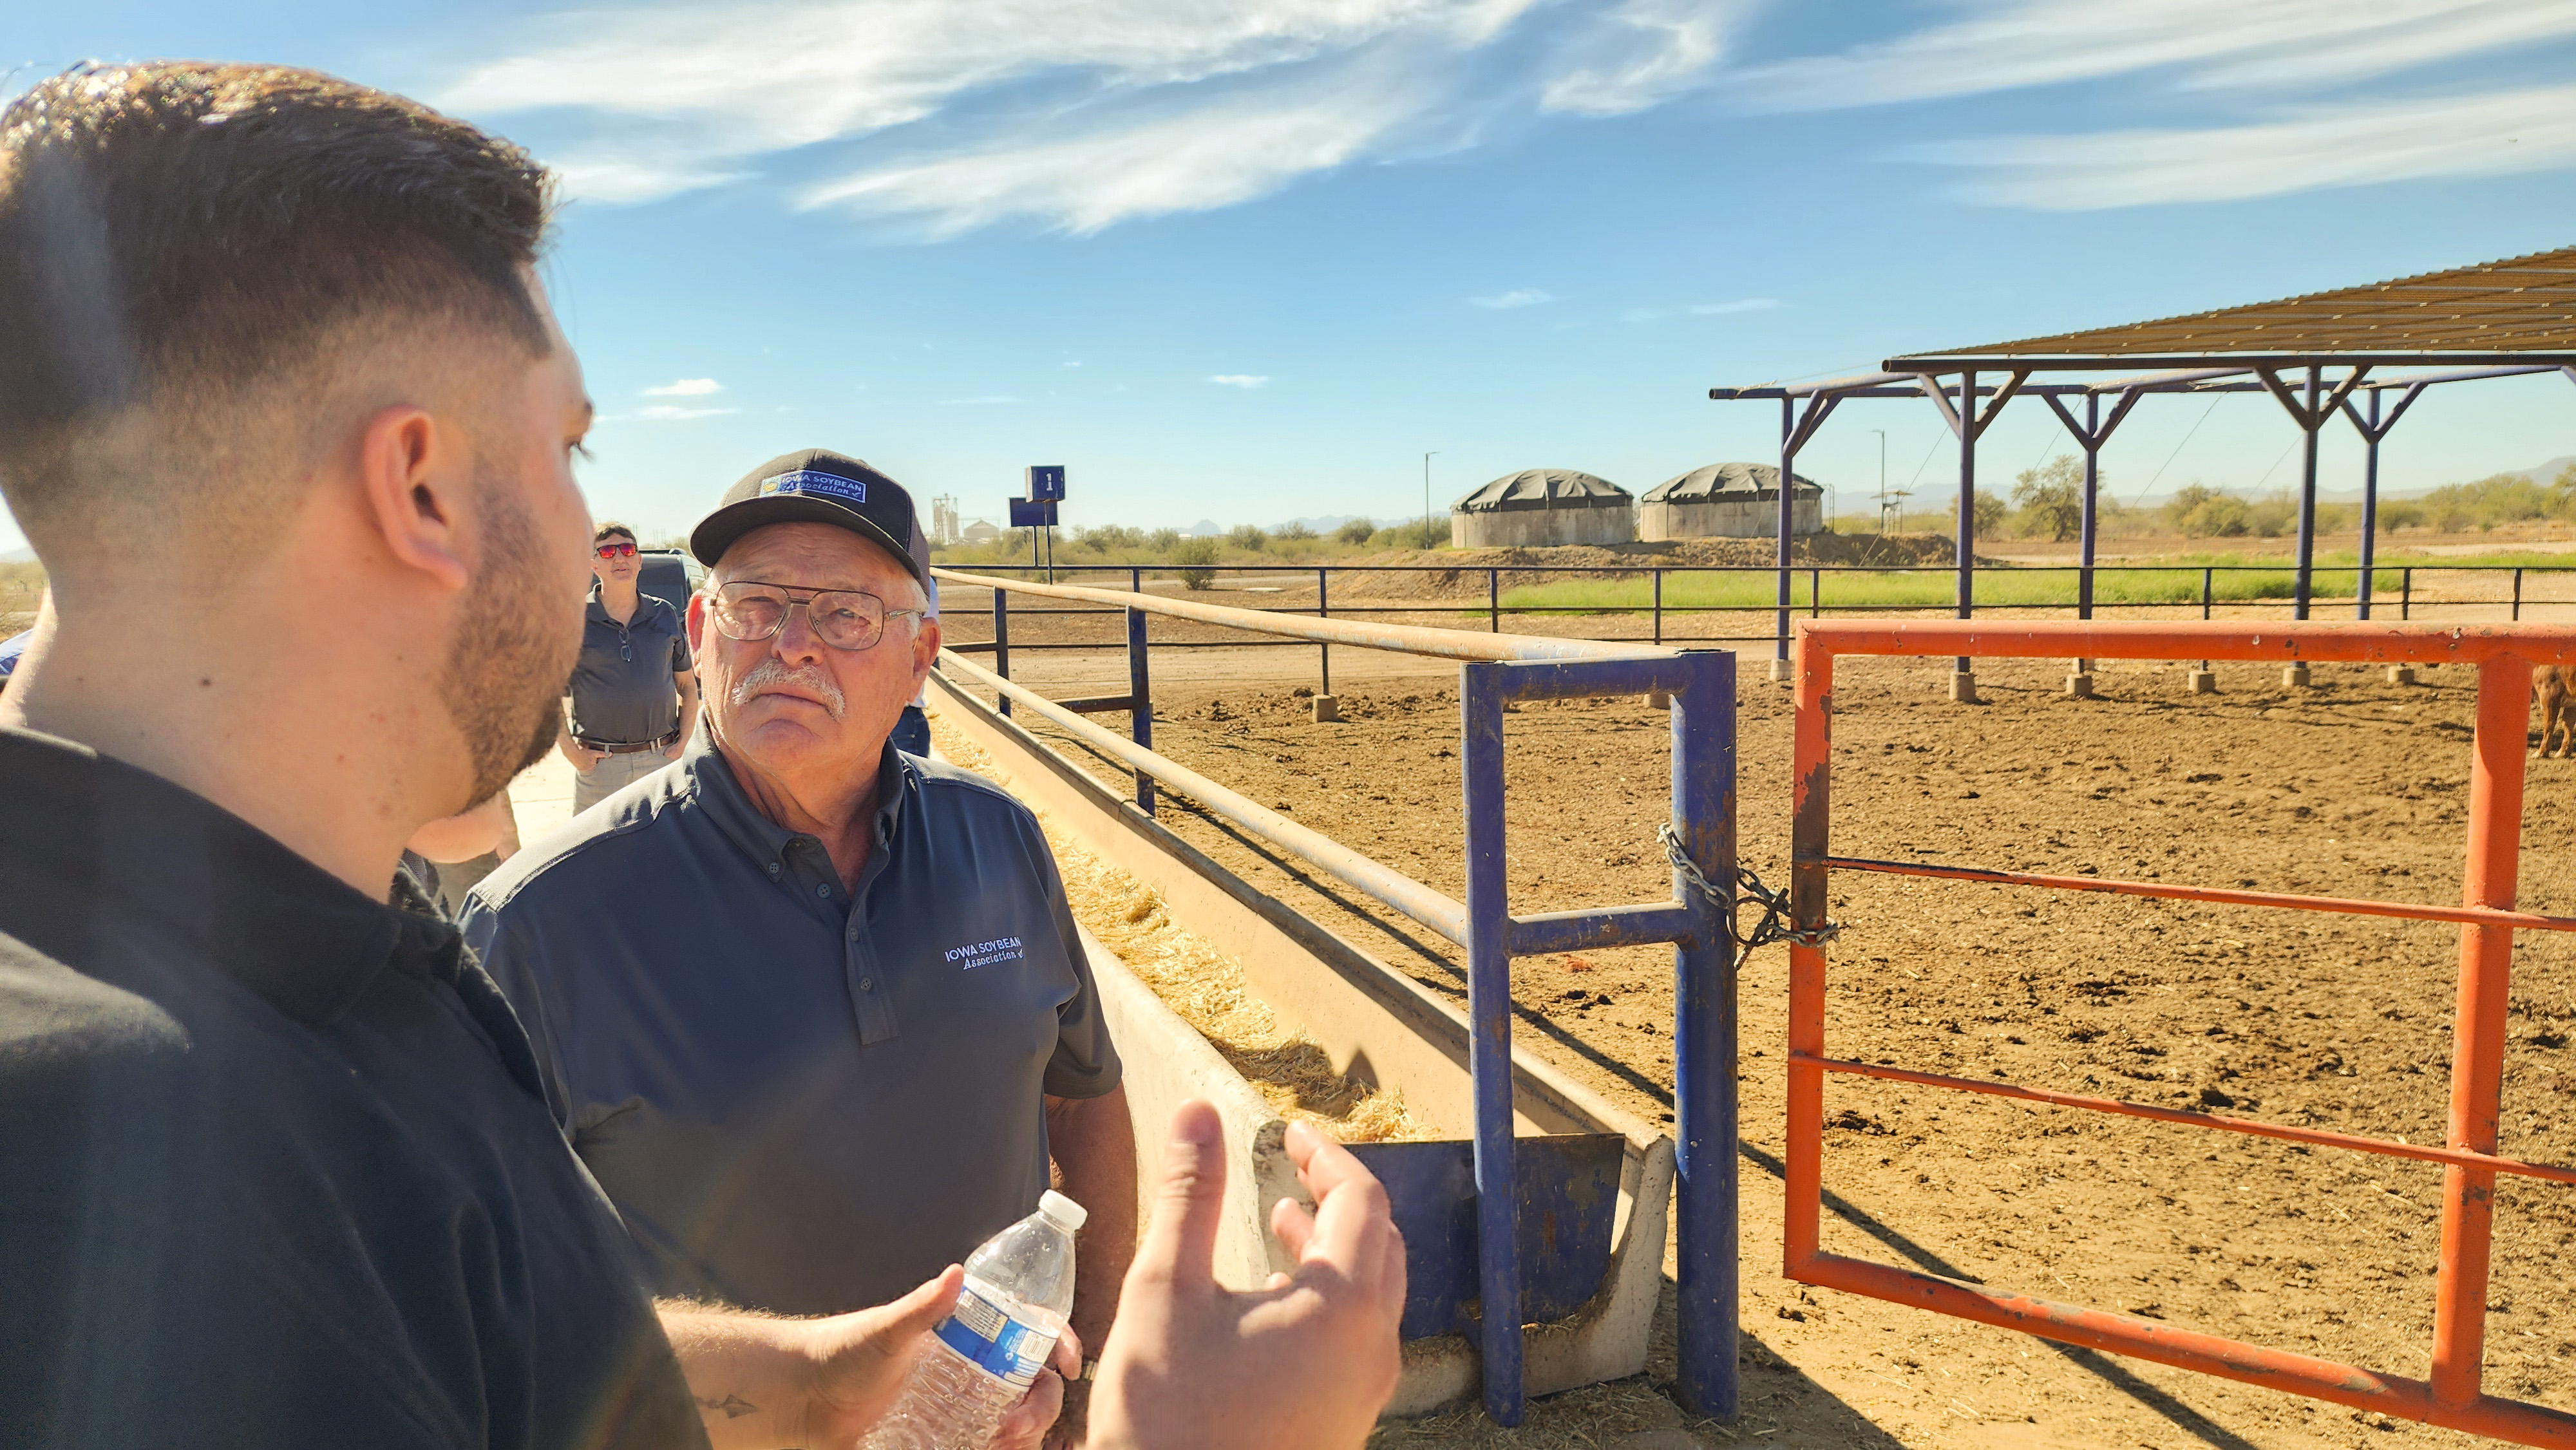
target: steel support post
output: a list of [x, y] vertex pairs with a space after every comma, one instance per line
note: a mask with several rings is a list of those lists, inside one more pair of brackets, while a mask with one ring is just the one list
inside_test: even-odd
[[[1130, 688], [1131, 737], [1138, 746], [1152, 748], [1152, 712], [1149, 665], [1148, 616], [1144, 611], [1131, 608], [1125, 611]], [[1135, 772], [1135, 801], [1147, 816], [1156, 814], [1156, 788], [1152, 777], [1140, 770]]]
[[1734, 755], [1735, 656], [1730, 652], [1689, 656], [1690, 678], [1673, 699], [1671, 784], [1674, 830], [1705, 879], [1727, 886], [1731, 899], [1722, 907], [1675, 872], [1675, 896], [1691, 905], [1696, 919], [1691, 938], [1676, 948], [1675, 1132], [1677, 1175], [1677, 1386], [1680, 1403], [1693, 1414], [1730, 1419], [1740, 1410], [1738, 1236], [1737, 962], [1729, 929], [1736, 865]]
[[[1960, 445], [1956, 530], [1956, 614], [1962, 621], [1973, 616], [1975, 526], [1974, 521], [1975, 458], [1979, 430], [1976, 371], [1970, 370], [1962, 375], [1956, 426]], [[1967, 675], [1973, 667], [1969, 656], [1957, 656], [1954, 661], [1954, 675]]]
[[1781, 400], [1781, 437], [1778, 467], [1777, 552], [1777, 605], [1774, 658], [1781, 661], [1789, 660], [1792, 596], [1793, 465], [1797, 451], [1796, 407], [1793, 399], [1785, 396]]
[[[1332, 692], [1330, 673], [1330, 643], [1319, 643], [1319, 694], [1329, 696]], [[1318, 618], [1329, 618], [1328, 581], [1328, 569], [1319, 566], [1317, 570], [1318, 590]]]
[[1462, 767], [1467, 853], [1466, 888], [1468, 981], [1475, 1138], [1473, 1159], [1477, 1201], [1483, 1399], [1488, 1414], [1499, 1426], [1516, 1426], [1523, 1419], [1523, 1341], [1517, 1235], [1511, 1034], [1512, 1014], [1505, 849], [1503, 718], [1509, 664], [1476, 661], [1461, 667]]
[[[1010, 678], [1008, 592], [997, 584], [992, 587], [992, 624], [994, 643], [994, 673], [1004, 679]], [[1007, 718], [1011, 713], [1011, 700], [1005, 695], [998, 698], [998, 712]]]
[[2097, 535], [2098, 455], [2102, 441], [2102, 431], [2099, 426], [2099, 395], [2087, 392], [2085, 425], [2081, 439], [2084, 453], [2080, 532], [2079, 619], [2092, 619]]
[[2312, 366], [2307, 369], [2304, 416], [2299, 419], [2302, 425], [2302, 475], [2298, 523], [2294, 619], [2303, 621], [2309, 618], [2315, 543], [2315, 517], [2319, 432], [2324, 415], [2319, 406], [2322, 389], [2322, 367]]
[[[2480, 663], [2463, 905], [2511, 910], [2516, 896], [2531, 668], [2521, 657], [2497, 656]], [[2475, 1402], [2480, 1393], [2493, 1211], [2494, 1171], [2449, 1164], [2444, 1169], [2442, 1222], [2430, 1383], [2435, 1404], [2454, 1409]], [[2514, 932], [2504, 925], [2480, 923], [2462, 926], [2447, 1146], [2487, 1154], [2496, 1152]]]
[[2365, 440], [2364, 494], [2362, 507], [2357, 588], [2357, 620], [2368, 621], [2371, 612], [2375, 550], [2379, 448], [2383, 432], [2380, 425], [2381, 409], [2381, 392], [2375, 388], [2370, 394], [2368, 423], [2362, 430]]

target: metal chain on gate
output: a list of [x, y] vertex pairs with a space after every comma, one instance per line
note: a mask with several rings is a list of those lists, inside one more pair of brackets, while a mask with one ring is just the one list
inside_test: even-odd
[[1738, 866], [1735, 875], [1737, 892], [1762, 907], [1762, 917], [1749, 933], [1735, 929], [1731, 908], [1735, 903], [1691, 859], [1677, 833], [1669, 823], [1659, 825], [1657, 834], [1677, 874], [1718, 908], [1731, 938], [1743, 953], [1776, 941], [1818, 948], [1839, 934], [1841, 924], [1829, 920], [1811, 931], [1795, 928], [1788, 890], [1768, 888], [1752, 870]]

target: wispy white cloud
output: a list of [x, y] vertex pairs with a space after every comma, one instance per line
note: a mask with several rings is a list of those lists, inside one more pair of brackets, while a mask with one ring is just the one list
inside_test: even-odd
[[645, 388], [642, 395], [650, 397], [688, 397], [707, 396], [723, 391], [723, 385], [713, 378], [679, 379], [667, 384]]
[[1525, 288], [1466, 299], [1473, 305], [1481, 308], [1501, 310], [1513, 309], [1546, 303], [1556, 300], [1552, 294], [1536, 288]]
[[645, 406], [632, 415], [639, 419], [653, 421], [684, 421], [740, 413], [739, 407], [691, 407], [663, 404]]
[[528, 22], [507, 52], [427, 89], [441, 107], [475, 116], [549, 111], [575, 133], [552, 158], [578, 196], [633, 203], [762, 175], [771, 157], [836, 142], [849, 157], [837, 179], [803, 185], [804, 203], [921, 217], [935, 236], [1022, 216], [1079, 234], [1134, 217], [1228, 205], [1353, 161], [1399, 159], [1466, 143], [1484, 122], [1506, 113], [1618, 114], [1659, 103], [1705, 80], [1723, 48], [1725, 19], [1755, 0], [1624, 0], [1599, 11], [1546, 0], [976, 0], [756, 0], [747, 6], [671, 0], [657, 6], [565, 12]]
[[2568, 0], [2382, 0], [2363, 6], [2344, 0], [2006, 0], [1963, 9], [1960, 18], [1830, 55], [1792, 58], [1743, 68], [1725, 77], [1725, 92], [1733, 103], [1762, 110], [1816, 110], [1968, 95], [2177, 67], [2181, 86], [2266, 88], [2354, 81], [2508, 45], [2576, 33], [2576, 4]]
[[1257, 389], [1265, 386], [1272, 379], [1267, 375], [1233, 374], [1211, 375], [1206, 381], [1215, 384], [1249, 390]]
[[1722, 54], [1728, 25], [1750, 6], [1721, 5], [1702, 0], [1627, 0], [1610, 11], [1604, 24], [1588, 32], [1572, 67], [1546, 80], [1539, 96], [1544, 110], [1601, 116], [1626, 114], [1654, 107], [1695, 86]]
[[2438, 177], [2488, 176], [2576, 167], [2576, 85], [2428, 99], [2415, 98], [2296, 108], [2262, 123], [2204, 129], [2138, 130], [2059, 136], [2023, 136], [1922, 146], [1905, 153], [1917, 159], [1967, 168], [1974, 172], [1962, 190], [1981, 201], [2050, 210], [2084, 210], [2162, 203], [2220, 201], [2306, 190]]
[[1023, 400], [1016, 395], [977, 395], [936, 400], [939, 406], [1001, 406], [1018, 404]]
[[1782, 305], [1778, 299], [1756, 297], [1729, 301], [1671, 306], [1634, 307], [1620, 313], [1620, 321], [1632, 323], [1650, 322], [1677, 315], [1702, 316], [1728, 315], [1773, 309]]

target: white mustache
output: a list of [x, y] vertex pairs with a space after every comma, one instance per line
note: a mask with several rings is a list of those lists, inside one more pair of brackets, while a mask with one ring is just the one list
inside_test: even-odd
[[820, 666], [811, 665], [790, 669], [773, 655], [763, 659], [737, 682], [731, 692], [731, 703], [738, 708], [767, 688], [778, 685], [796, 685], [815, 694], [835, 721], [844, 717], [847, 698]]

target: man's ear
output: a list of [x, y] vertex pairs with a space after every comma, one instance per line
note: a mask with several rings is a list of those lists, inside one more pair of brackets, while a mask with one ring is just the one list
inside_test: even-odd
[[916, 697], [921, 691], [941, 649], [943, 638], [939, 622], [936, 618], [921, 619], [914, 640], [913, 673]]
[[472, 576], [464, 555], [471, 456], [451, 428], [417, 406], [399, 405], [383, 409], [370, 418], [361, 439], [358, 463], [360, 485], [367, 512], [389, 552], [400, 562], [424, 574], [449, 591], [463, 591]]
[[693, 659], [703, 653], [705, 643], [707, 602], [703, 594], [693, 593], [690, 597], [684, 613], [684, 621], [688, 641]]

